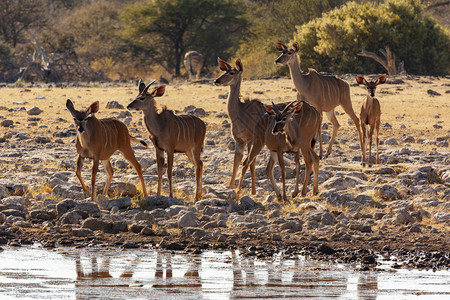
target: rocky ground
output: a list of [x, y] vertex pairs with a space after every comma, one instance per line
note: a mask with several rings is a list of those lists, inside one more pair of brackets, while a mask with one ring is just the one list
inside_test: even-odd
[[[99, 196], [97, 203], [86, 198], [74, 173], [76, 155], [73, 142], [75, 134], [74, 125], [62, 118], [57, 131], [49, 133], [38, 114], [29, 113], [25, 121], [31, 126], [42, 128], [38, 134], [14, 129], [14, 124], [1, 125], [8, 128], [0, 138], [1, 153], [0, 202], [0, 243], [15, 246], [38, 242], [49, 248], [61, 246], [82, 247], [120, 247], [129, 248], [154, 246], [172, 250], [199, 252], [203, 249], [219, 249], [238, 248], [246, 255], [265, 257], [281, 250], [288, 254], [302, 253], [320, 259], [344, 262], [360, 262], [363, 269], [373, 268], [382, 257], [398, 257], [397, 268], [423, 268], [444, 269], [450, 267], [450, 154], [448, 150], [449, 134], [430, 139], [420, 136], [385, 135], [381, 137], [380, 156], [381, 164], [363, 168], [359, 163], [361, 154], [353, 125], [341, 128], [331, 156], [320, 163], [319, 195], [311, 196], [311, 183], [307, 198], [298, 197], [282, 204], [276, 199], [265, 173], [265, 163], [268, 158], [267, 150], [260, 154], [257, 163], [257, 194], [251, 196], [249, 175], [245, 178], [243, 191], [238, 194], [228, 187], [234, 148], [226, 113], [207, 111], [194, 107], [186, 108], [193, 113], [217, 120], [208, 129], [202, 158], [205, 164], [203, 180], [203, 200], [194, 203], [195, 178], [193, 167], [183, 154], [176, 154], [174, 172], [175, 198], [152, 196], [142, 200], [136, 173], [119, 153], [112, 157], [115, 174], [109, 197]], [[144, 169], [144, 177], [151, 196], [156, 192], [156, 166], [153, 149], [134, 145], [135, 152]], [[293, 191], [295, 165], [291, 156], [286, 155], [288, 192]], [[97, 187], [100, 192], [105, 180], [105, 174], [102, 168], [97, 177]], [[90, 162], [82, 169], [86, 182], [90, 182]], [[129, 124], [131, 116], [125, 111], [117, 117]], [[324, 123], [323, 140], [329, 139], [329, 126]], [[168, 195], [168, 184], [164, 176], [163, 194]], [[390, 125], [384, 122], [382, 130], [388, 131]], [[277, 166], [276, 177], [281, 177]]]

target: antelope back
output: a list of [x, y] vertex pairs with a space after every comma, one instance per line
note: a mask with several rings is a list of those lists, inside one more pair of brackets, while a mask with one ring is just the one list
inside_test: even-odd
[[195, 148], [199, 144], [203, 144], [206, 131], [206, 124], [202, 120], [195, 116], [191, 115], [184, 115], [176, 116], [172, 111], [166, 110], [161, 115], [162, 119], [165, 124], [165, 130], [166, 136], [161, 138], [161, 140], [167, 140], [171, 147], [173, 147], [176, 151], [183, 152], [187, 151], [192, 148]]
[[196, 74], [197, 70], [203, 66], [204, 61], [203, 57], [199, 52], [195, 51], [190, 51], [185, 54], [184, 59], [184, 63], [186, 70], [192, 74]]

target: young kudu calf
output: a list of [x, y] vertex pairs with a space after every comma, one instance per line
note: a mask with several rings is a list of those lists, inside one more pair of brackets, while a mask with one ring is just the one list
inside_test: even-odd
[[165, 85], [158, 86], [148, 93], [149, 88], [155, 81], [152, 82], [146, 86], [141, 80], [139, 83], [139, 93], [135, 100], [128, 105], [127, 109], [132, 110], [142, 110], [144, 122], [150, 134], [150, 138], [155, 148], [158, 173], [158, 182], [157, 195], [161, 194], [162, 177], [164, 162], [164, 152], [167, 152], [167, 174], [169, 182], [170, 197], [173, 197], [172, 180], [172, 170], [174, 157], [174, 153], [185, 153], [195, 167], [197, 186], [195, 201], [202, 199], [202, 180], [203, 164], [200, 157], [203, 147], [206, 130], [206, 124], [200, 119], [191, 115], [183, 115], [177, 116], [170, 110], [163, 108], [162, 112], [158, 113], [156, 106], [155, 97], [162, 97], [165, 91]]
[[[229, 186], [230, 188], [234, 189], [236, 175], [246, 147], [249, 153], [253, 140], [253, 135], [255, 126], [258, 121], [265, 112], [264, 105], [258, 100], [251, 100], [241, 101], [240, 92], [240, 88], [242, 80], [243, 66], [239, 58], [236, 61], [236, 67], [234, 68], [224, 61], [218, 58], [218, 62], [220, 69], [225, 72], [215, 80], [213, 84], [225, 86], [230, 86], [230, 91], [228, 97], [228, 103], [227, 108], [228, 114], [231, 120], [231, 129], [233, 137], [235, 141], [235, 148], [232, 175]], [[255, 179], [255, 161], [251, 161], [250, 167], [252, 182], [252, 194], [256, 194]], [[287, 104], [282, 104], [283, 108]]]
[[[364, 84], [367, 88], [368, 93], [367, 97], [363, 101], [361, 106], [360, 119], [362, 131], [362, 158], [361, 163], [364, 167], [366, 163], [366, 158], [367, 138], [369, 138], [369, 154], [368, 163], [369, 167], [372, 166], [372, 158], [371, 153], [372, 141], [372, 137], [375, 129], [376, 145], [376, 163], [379, 164], [379, 131], [380, 125], [381, 107], [379, 101], [375, 97], [375, 92], [377, 85], [385, 83], [386, 79], [386, 75], [381, 75], [377, 80], [369, 82], [365, 80], [363, 76], [357, 75], [355, 80], [360, 84]], [[370, 131], [367, 130], [366, 125], [369, 125]]]
[[[245, 173], [249, 165], [257, 156], [265, 145], [270, 150], [271, 154], [266, 170], [274, 190], [279, 200], [286, 200], [285, 175], [285, 168], [283, 154], [287, 152], [295, 154], [296, 172], [296, 182], [295, 189], [292, 196], [295, 197], [299, 192], [299, 173], [300, 169], [299, 156], [299, 150], [301, 150], [305, 163], [305, 178], [302, 190], [302, 196], [306, 196], [307, 186], [309, 181], [312, 164], [314, 168], [314, 186], [313, 193], [318, 194], [318, 182], [319, 160], [317, 155], [314, 151], [314, 146], [315, 140], [321, 121], [321, 116], [315, 108], [305, 102], [301, 102], [292, 107], [294, 101], [284, 107], [283, 112], [274, 104], [264, 107], [268, 114], [261, 117], [256, 126], [254, 132], [254, 140], [247, 158], [245, 159], [240, 180], [238, 189], [241, 188]], [[283, 190], [283, 196], [279, 191], [275, 183], [273, 176], [273, 165], [277, 159], [280, 165]]]
[[79, 154], [75, 171], [85, 193], [88, 189], [84, 183], [81, 174], [82, 167], [85, 158], [93, 159], [93, 164], [91, 180], [91, 199], [95, 201], [95, 187], [96, 175], [99, 165], [100, 160], [107, 174], [107, 181], [103, 193], [105, 196], [111, 183], [114, 172], [109, 159], [118, 149], [123, 155], [132, 165], [136, 171], [141, 181], [144, 197], [148, 197], [142, 173], [142, 167], [136, 159], [132, 148], [129, 141], [139, 142], [147, 147], [148, 145], [142, 141], [130, 136], [129, 132], [125, 124], [116, 119], [112, 118], [96, 119], [95, 114], [99, 108], [99, 102], [97, 101], [90, 105], [87, 109], [78, 111], [75, 108], [70, 98], [66, 103], [66, 107], [73, 116], [77, 130], [76, 147], [78, 154]]
[[[288, 65], [291, 75], [293, 81], [298, 93], [298, 100], [304, 100], [316, 108], [321, 115], [326, 112], [328, 119], [333, 123], [333, 129], [330, 141], [325, 157], [329, 156], [340, 124], [337, 120], [335, 113], [335, 108], [340, 105], [353, 121], [357, 129], [360, 145], [362, 149], [362, 142], [361, 131], [359, 121], [353, 110], [350, 95], [350, 88], [348, 83], [334, 76], [326, 75], [322, 75], [311, 68], [307, 74], [303, 74], [301, 70], [298, 55], [299, 47], [297, 43], [293, 43], [293, 48], [289, 49], [282, 43], [276, 41], [276, 47], [278, 51], [282, 52], [280, 56], [276, 59], [275, 64], [282, 65]], [[323, 152], [322, 147], [321, 135], [319, 135], [320, 151], [320, 158]]]

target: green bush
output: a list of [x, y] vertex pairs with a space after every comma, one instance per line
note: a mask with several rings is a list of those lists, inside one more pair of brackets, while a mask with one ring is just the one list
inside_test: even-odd
[[247, 78], [266, 77], [275, 75], [288, 74], [287, 67], [274, 66], [274, 62], [277, 56], [279, 55], [274, 46], [274, 42], [279, 41], [285, 42], [291, 38], [296, 26], [304, 24], [318, 17], [323, 13], [341, 5], [348, 0], [304, 0], [300, 1], [284, 0], [254, 0], [256, 1], [246, 1], [248, 18], [252, 22], [249, 29], [251, 33], [246, 42], [241, 43], [235, 57], [240, 57], [244, 64], [245, 70], [243, 75]]
[[373, 59], [356, 56], [363, 48], [368, 51], [375, 52], [388, 46], [396, 56], [396, 65], [403, 60], [408, 73], [426, 75], [441, 75], [448, 74], [450, 70], [450, 35], [432, 19], [424, 14], [423, 6], [417, 0], [389, 0], [380, 4], [371, 2], [362, 4], [350, 2], [340, 8], [331, 11], [316, 19], [302, 26], [298, 26], [292, 40], [299, 42], [301, 59], [303, 67], [311, 67], [321, 71], [345, 73], [371, 73], [382, 72], [381, 68]]

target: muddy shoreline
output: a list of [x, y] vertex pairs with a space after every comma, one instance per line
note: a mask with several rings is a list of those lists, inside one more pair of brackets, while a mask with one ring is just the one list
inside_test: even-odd
[[[426, 238], [427, 243], [419, 241], [423, 238], [423, 234], [415, 234], [405, 233], [404, 227], [397, 231], [366, 233], [348, 241], [346, 237], [340, 238], [334, 232], [324, 233], [320, 237], [310, 234], [307, 230], [295, 232], [282, 237], [262, 235], [250, 230], [234, 234], [232, 230], [223, 230], [220, 236], [215, 239], [205, 236], [199, 239], [195, 234], [203, 229], [188, 227], [181, 229], [171, 229], [169, 233], [166, 229], [150, 230], [141, 230], [135, 233], [130, 231], [115, 233], [110, 229], [87, 230], [87, 234], [80, 234], [76, 226], [52, 226], [48, 222], [43, 229], [37, 228], [28, 228], [4, 225], [0, 226], [0, 246], [5, 245], [17, 247], [38, 243], [44, 248], [49, 249], [60, 247], [85, 248], [118, 249], [153, 248], [197, 254], [205, 250], [223, 250], [238, 249], [243, 256], [262, 258], [269, 258], [281, 252], [288, 258], [300, 254], [311, 259], [328, 262], [357, 264], [361, 271], [376, 270], [381, 260], [396, 260], [392, 268], [436, 270], [448, 270], [450, 266], [450, 254], [447, 234], [437, 233]], [[129, 229], [137, 231], [136, 227]], [[96, 219], [89, 217], [85, 220]], [[247, 238], [241, 238], [244, 234]]]

